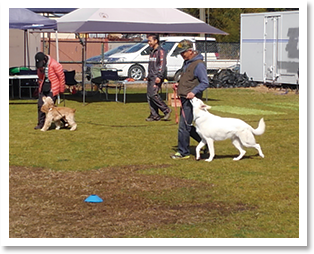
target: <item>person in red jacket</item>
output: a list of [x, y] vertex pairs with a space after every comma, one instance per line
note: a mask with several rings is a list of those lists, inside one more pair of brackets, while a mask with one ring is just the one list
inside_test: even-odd
[[45, 113], [41, 112], [41, 108], [43, 104], [42, 96], [50, 96], [53, 100], [55, 102], [59, 93], [64, 93], [65, 87], [65, 78], [62, 65], [54, 59], [48, 55], [46, 55], [42, 52], [38, 52], [35, 56], [35, 59], [37, 71], [39, 87], [38, 108], [38, 121], [37, 126], [33, 129], [40, 129], [43, 127], [45, 120]]

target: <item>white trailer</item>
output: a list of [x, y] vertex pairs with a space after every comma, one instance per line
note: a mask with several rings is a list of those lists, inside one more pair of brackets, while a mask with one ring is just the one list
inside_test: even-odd
[[275, 85], [286, 84], [293, 84], [298, 85], [299, 63], [299, 11], [289, 11], [285, 12], [275, 12], [263, 13], [241, 14], [241, 30], [240, 53], [240, 73], [246, 72], [248, 76], [259, 82], [270, 83]]

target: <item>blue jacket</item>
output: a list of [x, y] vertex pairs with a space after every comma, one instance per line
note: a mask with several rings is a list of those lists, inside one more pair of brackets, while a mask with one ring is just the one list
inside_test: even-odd
[[[193, 88], [191, 92], [194, 94], [197, 94], [202, 92], [208, 88], [209, 87], [209, 83], [208, 79], [207, 72], [205, 65], [202, 63], [200, 63], [195, 67], [194, 72], [194, 76], [198, 78], [199, 82], [199, 84], [195, 87]], [[189, 64], [197, 60], [202, 60], [203, 62], [204, 57], [200, 54], [197, 55], [190, 60], [186, 60], [183, 65], [183, 72], [185, 71]]]

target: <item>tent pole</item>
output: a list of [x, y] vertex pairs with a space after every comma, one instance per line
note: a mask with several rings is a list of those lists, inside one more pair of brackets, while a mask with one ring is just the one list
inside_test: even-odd
[[[208, 77], [208, 73], [207, 58], [207, 36], [209, 35], [205, 34], [205, 59], [206, 73]], [[208, 100], [208, 87], [206, 90], [206, 103]]]
[[[86, 53], [86, 38], [82, 38], [84, 39], [80, 39], [82, 46], [82, 79], [83, 95], [83, 105], [85, 106], [86, 93], [85, 80], [85, 69]], [[84, 37], [88, 36], [86, 35], [88, 34], [84, 34]]]
[[56, 43], [55, 41], [56, 45], [56, 59], [58, 63], [59, 61], [59, 51], [58, 38], [58, 34], [57, 30], [55, 31]]
[[[59, 61], [59, 57], [58, 42], [58, 34], [56, 29], [55, 33], [56, 41], [55, 40], [56, 46], [56, 59], [58, 63]], [[58, 93], [58, 103], [59, 105], [61, 101], [60, 96]], [[65, 107], [65, 98], [63, 93], [64, 105]]]
[[27, 50], [26, 54], [27, 52], [27, 67], [30, 68], [30, 63], [29, 48], [29, 30], [27, 30], [27, 49], [25, 50]]
[[50, 50], [51, 42], [51, 36], [50, 31], [48, 34], [47, 32], [48, 44], [48, 55], [52, 54], [51, 53], [50, 51], [51, 49]]
[[23, 42], [24, 46], [24, 53], [23, 51], [24, 55], [24, 66], [26, 66], [26, 42], [27, 44], [26, 37], [26, 30], [24, 30], [24, 44]]

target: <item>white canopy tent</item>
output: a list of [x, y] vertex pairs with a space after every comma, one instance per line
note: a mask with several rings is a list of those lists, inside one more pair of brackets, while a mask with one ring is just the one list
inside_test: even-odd
[[[216, 34], [227, 35], [227, 33], [207, 24], [200, 20], [175, 8], [81, 8], [73, 11], [57, 20], [57, 28], [58, 32], [77, 33], [81, 33], [85, 34], [90, 33], [146, 33], [160, 33], [164, 34], [168, 33], [183, 34]], [[85, 103], [85, 88], [84, 79], [86, 52], [86, 44], [81, 41], [83, 53], [82, 80], [84, 92], [83, 93], [83, 103]]]
[[222, 34], [226, 35], [228, 34], [216, 28], [211, 26], [200, 20], [175, 8], [94, 8], [82, 8], [73, 11], [57, 20], [58, 32], [91, 33], [164, 33], [215, 34]]

